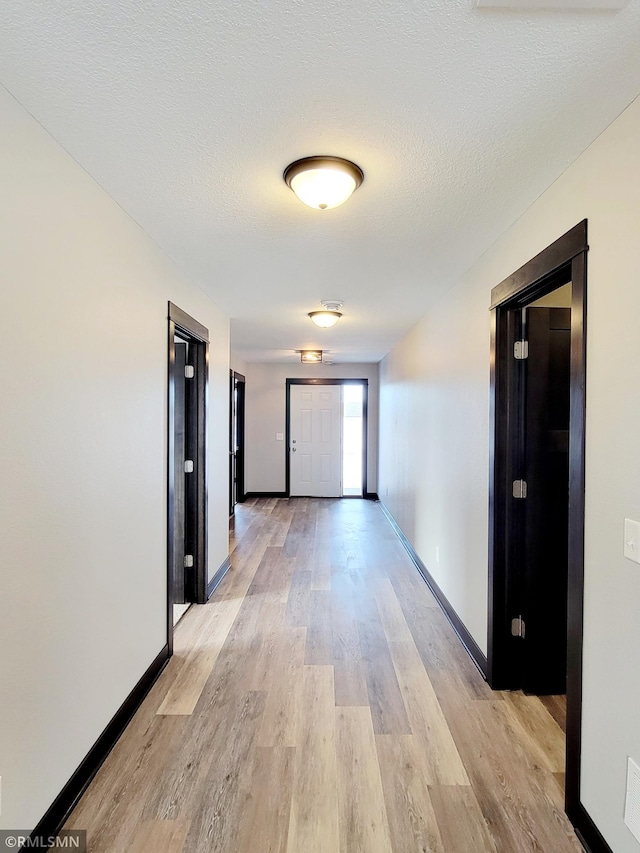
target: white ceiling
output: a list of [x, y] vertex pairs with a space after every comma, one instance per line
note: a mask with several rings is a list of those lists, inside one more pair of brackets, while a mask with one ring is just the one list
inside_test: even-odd
[[[232, 319], [232, 347], [250, 361], [295, 361], [294, 349], [316, 346], [330, 350], [333, 361], [378, 361], [419, 317], [640, 92], [640, 0], [617, 12], [550, 12], [475, 8], [473, 0], [246, 0], [6, 0], [0, 6], [0, 81]], [[309, 154], [339, 154], [360, 164], [366, 181], [344, 207], [322, 213], [304, 207], [284, 184], [281, 174], [289, 162]], [[305, 315], [327, 297], [344, 300], [343, 319], [331, 330], [317, 330]]]

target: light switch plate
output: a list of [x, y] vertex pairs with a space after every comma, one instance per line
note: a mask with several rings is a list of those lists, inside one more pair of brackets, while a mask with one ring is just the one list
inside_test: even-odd
[[640, 564], [640, 523], [625, 517], [624, 524], [624, 557]]
[[276, 440], [279, 441], [283, 441], [284, 439], [284, 434], [279, 432], [280, 433], [276, 433]]

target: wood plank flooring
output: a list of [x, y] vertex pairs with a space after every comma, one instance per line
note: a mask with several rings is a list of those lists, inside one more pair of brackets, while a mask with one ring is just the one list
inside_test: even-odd
[[252, 499], [237, 509], [230, 545], [232, 568], [208, 605], [191, 607], [175, 630], [175, 654], [67, 822], [66, 828], [87, 829], [90, 853], [474, 853], [561, 853], [582, 850], [563, 811], [563, 700], [492, 692], [482, 679], [377, 505], [362, 500]]

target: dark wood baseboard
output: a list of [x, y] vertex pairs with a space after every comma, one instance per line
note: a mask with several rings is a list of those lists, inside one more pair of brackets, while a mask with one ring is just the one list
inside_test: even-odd
[[250, 492], [245, 492], [245, 499], [256, 498], [287, 498], [288, 496], [287, 491], [279, 491], [267, 492], [254, 491]]
[[216, 589], [219, 585], [231, 566], [230, 556], [229, 555], [208, 583], [207, 590], [207, 600], [209, 600]]
[[586, 810], [582, 803], [578, 803], [577, 808], [568, 812], [569, 817], [579, 838], [580, 841], [587, 851], [587, 853], [613, 853], [612, 849], [607, 843], [594, 822]]
[[165, 645], [140, 679], [91, 749], [33, 831], [30, 837], [35, 840], [55, 836], [62, 826], [106, 758], [113, 748], [138, 708], [165, 667], [169, 659], [169, 645]]
[[434, 595], [447, 618], [476, 666], [486, 681], [487, 675], [487, 659], [450, 603], [426, 567], [384, 503], [380, 501], [379, 505], [392, 526], [409, 555]]
[[[278, 492], [253, 492], [247, 492], [244, 496], [244, 500], [255, 498], [285, 498], [290, 497], [286, 491]], [[375, 501], [379, 500], [378, 494], [375, 492], [366, 492], [364, 497], [368, 500]]]

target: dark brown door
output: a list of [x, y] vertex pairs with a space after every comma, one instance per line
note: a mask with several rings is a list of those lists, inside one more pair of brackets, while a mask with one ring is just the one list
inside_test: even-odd
[[229, 515], [231, 516], [234, 512], [235, 505], [237, 501], [236, 491], [237, 485], [237, 460], [236, 456], [237, 452], [237, 382], [232, 370], [230, 376], [230, 422], [229, 445]]
[[[196, 572], [197, 545], [199, 516], [198, 509], [198, 428], [198, 388], [195, 379], [197, 349], [192, 343], [175, 340], [174, 381], [174, 525], [173, 548], [173, 602], [177, 604], [197, 601]], [[186, 368], [190, 368], [188, 379]]]
[[186, 421], [185, 368], [187, 361], [187, 343], [175, 342], [174, 393], [174, 526], [173, 549], [173, 600], [176, 604], [185, 603], [185, 576], [184, 578], [186, 500], [184, 463], [186, 458]]
[[521, 612], [524, 624], [524, 636], [521, 641], [524, 691], [537, 694], [562, 694], [566, 692], [567, 661], [568, 522], [571, 310], [566, 308], [528, 307], [524, 315], [525, 337], [528, 342], [524, 387], [524, 477], [528, 494], [522, 502], [524, 513], [522, 592]]
[[186, 350], [186, 366], [189, 370], [189, 378], [184, 380], [185, 456], [182, 477], [184, 485], [184, 545], [185, 551], [184, 574], [184, 589], [185, 601], [198, 602], [197, 576], [198, 568], [198, 542], [200, 519], [199, 506], [201, 499], [202, 477], [198, 468], [202, 463], [198, 449], [199, 437], [199, 422], [200, 414], [199, 387], [196, 378], [199, 367], [198, 363], [198, 346], [193, 342], [188, 342]]
[[245, 377], [231, 370], [230, 375], [230, 432], [229, 455], [229, 515], [233, 514], [236, 503], [240, 503], [245, 500], [244, 489], [244, 419], [245, 397]]

